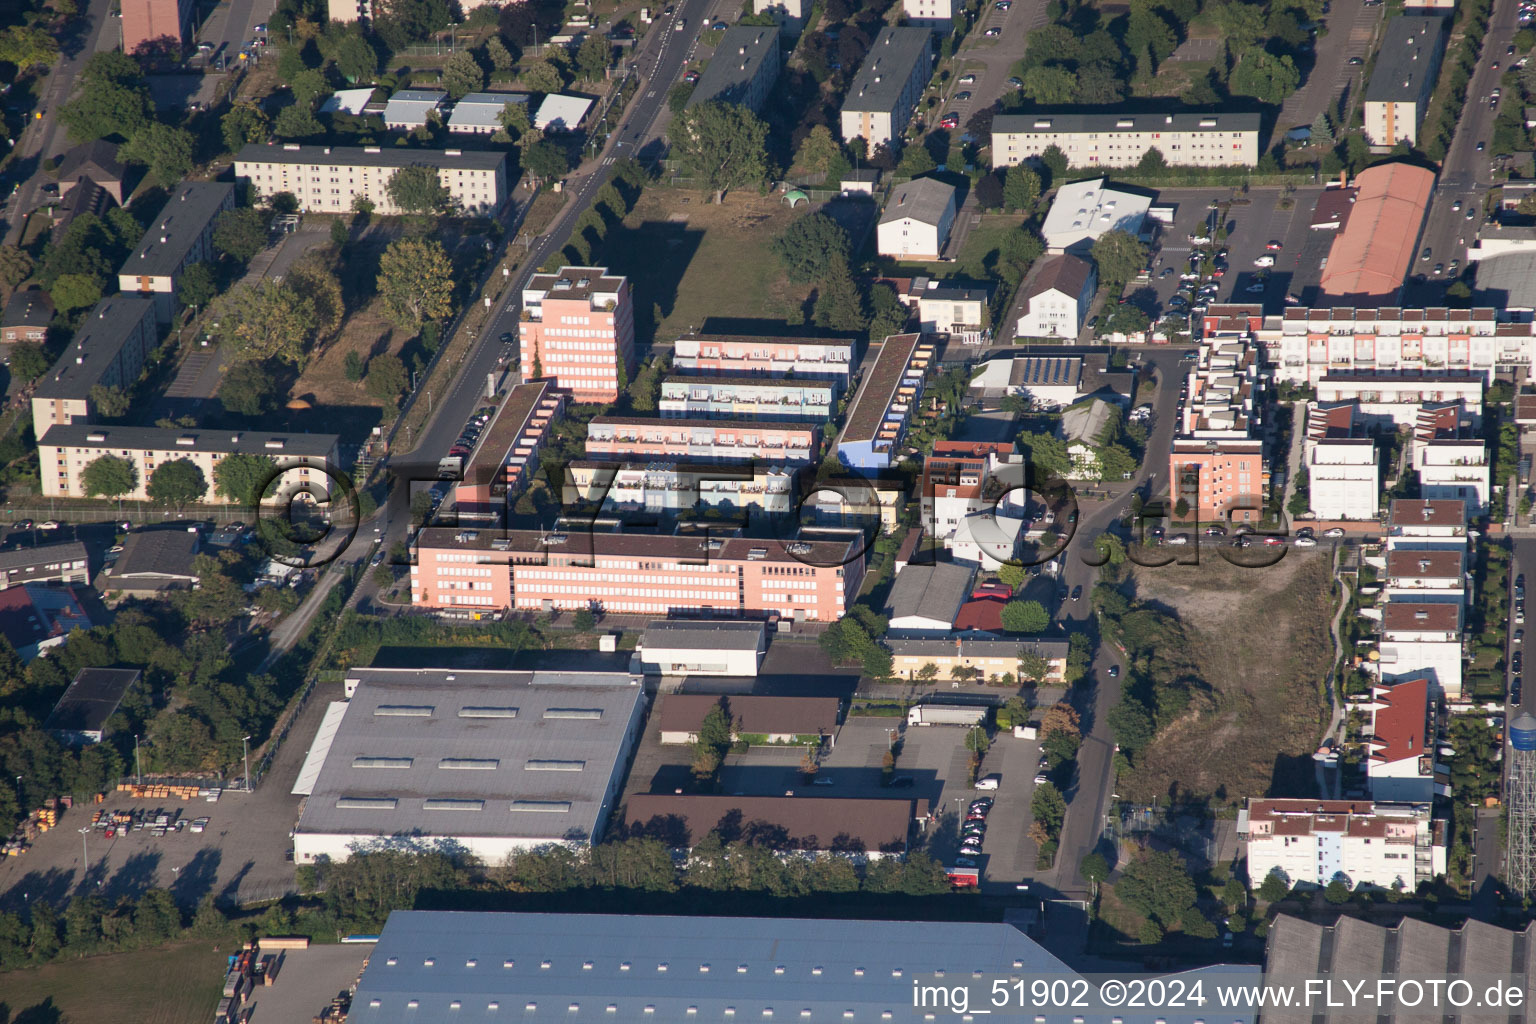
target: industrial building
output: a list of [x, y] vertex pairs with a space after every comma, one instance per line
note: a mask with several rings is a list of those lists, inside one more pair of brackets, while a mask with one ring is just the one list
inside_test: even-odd
[[638, 660], [644, 671], [665, 676], [702, 676], [755, 677], [766, 653], [767, 639], [765, 625], [760, 622], [670, 619], [648, 623], [637, 649]]
[[[1380, 304], [1392, 305], [1399, 301], [1417, 250], [1416, 245], [1435, 184], [1435, 172], [1412, 164], [1396, 162], [1375, 165], [1359, 172], [1355, 182], [1358, 192], [1347, 222], [1334, 238], [1320, 282], [1320, 291], [1336, 306]], [[1439, 19], [1428, 18], [1411, 20], [1438, 23]]]
[[930, 562], [926, 564], [909, 563], [896, 576], [890, 588], [883, 612], [888, 618], [891, 629], [901, 632], [948, 633], [962, 605], [969, 595], [972, 581], [975, 575], [975, 566], [951, 562]]
[[142, 673], [136, 669], [102, 668], [82, 668], [76, 675], [43, 724], [43, 729], [67, 745], [82, 746], [101, 742], [107, 733], [107, 723], [116, 711], [127, 691], [140, 680]]
[[295, 862], [306, 865], [322, 857], [345, 861], [356, 848], [445, 849], [466, 852], [488, 865], [499, 865], [509, 853], [554, 844], [592, 845], [600, 841], [642, 729], [646, 700], [639, 678], [628, 673], [357, 668], [346, 671], [346, 701], [331, 705], [292, 790], [305, 798], [294, 836]]

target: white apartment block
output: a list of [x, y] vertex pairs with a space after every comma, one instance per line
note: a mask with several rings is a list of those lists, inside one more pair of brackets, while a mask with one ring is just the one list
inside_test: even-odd
[[174, 429], [108, 426], [73, 423], [49, 427], [37, 443], [42, 494], [49, 497], [89, 497], [81, 481], [86, 467], [102, 456], [113, 456], [131, 462], [136, 474], [136, 489], [120, 497], [132, 500], [148, 500], [146, 489], [156, 467], [185, 459], [201, 469], [208, 490], [198, 501], [227, 504], [231, 499], [217, 492], [215, 473], [222, 458], [237, 453], [272, 458], [275, 468], [291, 467], [263, 499], [301, 491], [317, 501], [328, 500], [330, 482], [326, 467], [338, 466], [338, 435], [220, 431], [198, 428]]
[[1388, 601], [1382, 608], [1382, 629], [1378, 664], [1381, 680], [1386, 682], [1419, 677], [1428, 677], [1446, 699], [1459, 699], [1462, 691], [1462, 644], [1464, 624], [1463, 605], [1451, 602], [1397, 599]]
[[[1442, 308], [1290, 308], [1282, 314], [1264, 317], [1254, 333], [1265, 346], [1278, 379], [1316, 386], [1327, 375], [1366, 371], [1415, 371], [1433, 375], [1456, 371], [1470, 372], [1490, 381], [1495, 373], [1511, 373], [1517, 381], [1532, 381], [1532, 361], [1536, 351], [1536, 326], [1529, 322], [1504, 322], [1495, 308], [1454, 309]], [[1458, 393], [1441, 398], [1423, 397], [1417, 401], [1449, 401], [1462, 396]], [[1211, 307], [1208, 319], [1227, 309], [1242, 307]]]
[[794, 468], [758, 463], [735, 466], [691, 466], [675, 462], [617, 463], [598, 460], [576, 460], [567, 464], [563, 489], [566, 507], [600, 502], [599, 512], [681, 513], [699, 507], [732, 510], [752, 509], [763, 514], [782, 515], [793, 511], [796, 499]]
[[1413, 677], [1388, 685], [1375, 686], [1368, 697], [1354, 702], [1354, 707], [1370, 715], [1361, 737], [1367, 749], [1367, 773], [1372, 799], [1396, 803], [1431, 804], [1436, 795], [1450, 796], [1448, 771], [1441, 774], [1437, 767], [1436, 732], [1432, 701], [1433, 687], [1427, 677]]
[[235, 176], [249, 180], [257, 196], [268, 197], [285, 191], [295, 195], [303, 212], [352, 214], [354, 201], [360, 197], [370, 201], [380, 215], [395, 215], [405, 212], [396, 207], [386, 187], [395, 173], [406, 166], [422, 165], [437, 168], [440, 183], [448, 190], [450, 201], [465, 215], [490, 216], [501, 210], [507, 200], [508, 188], [505, 153], [497, 151], [428, 150], [375, 147], [338, 147], [289, 144], [275, 145], [248, 144], [235, 156]]
[[1412, 465], [1419, 475], [1421, 495], [1433, 499], [1455, 499], [1466, 503], [1469, 516], [1478, 517], [1487, 512], [1491, 487], [1491, 469], [1485, 443], [1476, 437], [1439, 440], [1415, 441], [1412, 451]]
[[1461, 550], [1416, 550], [1408, 548], [1389, 548], [1381, 559], [1370, 560], [1385, 572], [1385, 592], [1388, 600], [1465, 602], [1469, 597], [1469, 581], [1465, 570], [1466, 552]]
[[1470, 371], [1437, 372], [1356, 370], [1330, 372], [1320, 377], [1315, 386], [1318, 403], [1358, 402], [1360, 418], [1367, 424], [1388, 430], [1414, 426], [1419, 422], [1424, 406], [1454, 403], [1467, 410], [1475, 422], [1480, 416], [1485, 379], [1481, 374]]
[[932, 73], [932, 33], [925, 28], [888, 26], [881, 29], [847, 91], [840, 115], [841, 134], [845, 141], [863, 137], [871, 150], [882, 145], [889, 145], [902, 134]]
[[1039, 156], [1053, 145], [1064, 152], [1071, 168], [1134, 167], [1150, 149], [1157, 148], [1168, 164], [1180, 166], [1255, 166], [1260, 156], [1259, 139], [1261, 117], [1257, 113], [1097, 114], [1063, 110], [998, 116], [993, 121], [991, 148], [993, 167], [1012, 166]]
[[1432, 818], [1431, 805], [1374, 803], [1370, 801], [1255, 799], [1238, 815], [1238, 837], [1246, 841], [1249, 877], [1256, 886], [1273, 873], [1290, 886], [1300, 884], [1324, 887], [1337, 880], [1349, 887], [1401, 888], [1410, 892], [1419, 884], [1446, 873], [1446, 822]]
[[1374, 440], [1370, 438], [1342, 438], [1307, 441], [1305, 459], [1308, 475], [1311, 511], [1322, 520], [1374, 520], [1381, 504], [1378, 458]]
[[903, 0], [903, 9], [909, 24], [931, 28], [947, 34], [950, 31], [956, 17], [958, 6], [955, 0]]

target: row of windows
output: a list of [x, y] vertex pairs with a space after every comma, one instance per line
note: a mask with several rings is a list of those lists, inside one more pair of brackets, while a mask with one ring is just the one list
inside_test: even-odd
[[[729, 601], [735, 598], [735, 592], [728, 590], [709, 591], [705, 590], [661, 589], [653, 587], [636, 592], [639, 596], [647, 596], [655, 598], [662, 598]], [[591, 588], [586, 586], [570, 586], [554, 584], [537, 588], [537, 594], [574, 594], [591, 595]]]
[[[604, 342], [549, 340], [543, 342], [542, 348], [546, 350], [557, 351], [596, 352], [612, 355], [616, 352], [615, 340], [612, 332], [590, 331], [579, 332], [582, 337], [604, 338]], [[556, 333], [551, 330], [544, 333], [549, 334]]]
[[437, 566], [437, 576], [457, 576], [491, 577], [494, 572], [490, 569], [449, 567]]
[[[625, 573], [606, 573], [593, 571], [572, 572], [519, 568], [515, 576], [519, 583], [534, 580], [547, 580], [594, 583], [598, 582], [637, 585], [654, 585], [659, 582], [656, 576]], [[672, 567], [673, 571], [681, 570], [693, 574], [710, 573], [714, 575], [696, 575], [671, 579], [667, 582], [705, 586], [720, 586], [722, 581], [717, 577], [722, 574], [734, 574], [734, 570], [729, 567], [697, 566]]]

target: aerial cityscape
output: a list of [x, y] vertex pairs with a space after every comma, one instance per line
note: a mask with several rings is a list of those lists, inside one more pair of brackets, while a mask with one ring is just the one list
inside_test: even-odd
[[1522, 702], [1526, 577], [1536, 566], [1536, 0], [9, 0], [0, 14], [0, 1024], [420, 1024], [452, 1021], [1029, 1020], [1037, 1024], [1514, 1023], [1536, 995], [1536, 709]]

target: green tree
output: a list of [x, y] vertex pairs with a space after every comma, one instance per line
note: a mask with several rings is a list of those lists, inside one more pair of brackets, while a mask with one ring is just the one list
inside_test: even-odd
[[1035, 103], [1047, 106], [1058, 106], [1072, 103], [1076, 93], [1076, 78], [1072, 73], [1060, 68], [1043, 65], [1038, 65], [1026, 71], [1023, 77], [1022, 92]]
[[1098, 886], [1108, 879], [1110, 872], [1109, 864], [1103, 856], [1096, 852], [1090, 852], [1082, 857], [1079, 864], [1079, 873], [1093, 885], [1095, 894]]
[[1061, 793], [1054, 784], [1048, 782], [1036, 785], [1031, 802], [1031, 814], [1033, 826], [1037, 826], [1047, 839], [1053, 840], [1059, 835], [1066, 814], [1066, 803]]
[[1058, 476], [1063, 476], [1070, 470], [1071, 462], [1065, 441], [1052, 434], [1026, 432], [1019, 435], [1018, 442], [1025, 455], [1028, 462], [1039, 470]]
[[1027, 215], [1032, 212], [1041, 195], [1041, 182], [1038, 174], [1021, 163], [1008, 168], [1004, 179], [1003, 190], [1003, 206], [1010, 211], [1022, 211]]
[[92, 306], [102, 298], [102, 288], [95, 277], [83, 274], [64, 274], [56, 280], [50, 292], [50, 296], [58, 313], [67, 317], [71, 312]]
[[188, 267], [183, 273], [177, 287], [177, 299], [186, 306], [193, 308], [203, 308], [213, 299], [217, 292], [217, 283], [207, 262], [199, 261]]
[[1326, 111], [1319, 111], [1310, 127], [1310, 145], [1321, 146], [1331, 147], [1334, 143], [1333, 131]]
[[511, 71], [515, 64], [515, 59], [510, 51], [499, 35], [493, 35], [487, 41], [484, 47], [484, 56], [495, 72], [504, 73]]
[[826, 173], [844, 159], [841, 146], [827, 125], [815, 125], [802, 141], [795, 155], [794, 165], [809, 174]]
[[453, 311], [452, 266], [442, 245], [435, 239], [404, 237], [391, 243], [382, 255], [377, 281], [377, 288], [390, 319], [399, 326], [419, 331], [424, 323], [446, 319]]
[[120, 387], [113, 385], [95, 385], [90, 390], [90, 401], [98, 414], [110, 419], [125, 416], [131, 407], [131, 401], [127, 393]]
[[547, 140], [541, 140], [523, 148], [520, 164], [523, 170], [532, 177], [537, 185], [548, 184], [564, 176], [570, 169], [569, 157], [564, 149]]
[[133, 492], [138, 484], [138, 475], [134, 464], [126, 459], [110, 455], [104, 455], [93, 460], [84, 467], [81, 478], [82, 487], [88, 496], [120, 501], [122, 497]]
[[1300, 81], [1300, 73], [1289, 55], [1275, 56], [1261, 49], [1253, 49], [1245, 52], [1229, 77], [1229, 89], [1234, 96], [1250, 96], [1264, 103], [1279, 104], [1296, 89]]
[[341, 39], [337, 45], [334, 57], [337, 71], [350, 83], [361, 84], [371, 84], [376, 81], [379, 68], [379, 55], [367, 38], [360, 34], [348, 34]]
[[552, 94], [558, 93], [565, 87], [565, 78], [562, 70], [547, 59], [535, 61], [523, 68], [520, 77], [523, 85], [533, 93]]
[[1125, 693], [1109, 711], [1107, 720], [1116, 742], [1125, 752], [1132, 754], [1148, 745], [1155, 736], [1156, 728], [1153, 716], [1142, 702], [1130, 693]]
[[215, 307], [221, 339], [232, 346], [236, 360], [261, 361], [273, 359], [296, 366], [302, 363], [306, 351], [314, 335], [315, 305], [284, 284], [269, 279], [255, 284], [240, 284], [216, 301]]
[[443, 213], [449, 209], [452, 201], [449, 189], [441, 182], [438, 169], [424, 164], [413, 164], [399, 169], [391, 176], [386, 184], [386, 191], [397, 208], [405, 213], [422, 215]]
[[799, 283], [822, 280], [835, 265], [846, 266], [850, 253], [850, 242], [846, 232], [831, 216], [818, 212], [796, 220], [771, 242], [771, 250], [784, 266], [790, 280]]
[[498, 120], [514, 139], [519, 138], [531, 129], [531, 122], [527, 102], [514, 102], [509, 100], [504, 105], [498, 116]]
[[11, 373], [19, 380], [25, 383], [35, 380], [48, 370], [50, 364], [42, 345], [34, 342], [18, 342], [11, 347]]
[[1036, 634], [1043, 632], [1049, 625], [1049, 615], [1039, 601], [1027, 601], [1013, 600], [1004, 605], [1001, 614], [1002, 626], [1010, 632]]
[[1118, 229], [1107, 232], [1094, 241], [1091, 251], [1101, 282], [1110, 286], [1112, 291], [1131, 280], [1147, 262], [1146, 246], [1128, 232]]
[[238, 262], [245, 263], [266, 246], [268, 234], [267, 222], [260, 212], [252, 208], [242, 207], [220, 213], [215, 220], [212, 238], [215, 248]]
[[596, 618], [593, 612], [587, 608], [577, 609], [573, 616], [573, 626], [577, 631], [585, 633], [592, 631], [596, 625]]
[[1272, 872], [1265, 877], [1256, 894], [1260, 900], [1272, 904], [1285, 898], [1289, 893], [1289, 887], [1279, 873]]
[[1138, 307], [1129, 303], [1121, 303], [1112, 311], [1104, 322], [1105, 332], [1134, 335], [1147, 330], [1150, 326], [1150, 319], [1146, 313]]
[[684, 112], [668, 130], [675, 156], [689, 168], [695, 181], [713, 195], [716, 203], [721, 202], [730, 189], [757, 187], [768, 177], [766, 143], [768, 126], [749, 109], [740, 105], [711, 102], [698, 105]]
[[820, 280], [813, 315], [816, 326], [829, 330], [844, 332], [859, 332], [865, 329], [868, 319], [863, 307], [863, 297], [860, 293], [845, 262], [837, 261], [830, 266]]
[[133, 59], [118, 51], [99, 51], [88, 59], [79, 77], [80, 87], [75, 96], [58, 111], [58, 119], [66, 128], [71, 139], [78, 143], [115, 135], [130, 138], [151, 120], [154, 108], [140, 69]]
[[592, 33], [583, 41], [576, 54], [575, 63], [581, 74], [582, 78], [590, 82], [597, 82], [604, 79], [612, 57], [612, 46], [602, 34]]
[[383, 354], [369, 361], [365, 385], [369, 394], [387, 403], [395, 403], [408, 386], [409, 380], [405, 366], [398, 356], [391, 354]]
[[333, 91], [323, 73], [315, 69], [305, 69], [293, 77], [288, 84], [296, 105], [312, 110], [317, 103]]
[[272, 126], [272, 133], [280, 139], [292, 141], [313, 138], [324, 133], [325, 129], [308, 106], [295, 103], [284, 108], [280, 111]]
[[1053, 143], [1042, 152], [1039, 158], [1040, 163], [1047, 171], [1049, 175], [1049, 185], [1056, 186], [1064, 183], [1069, 169], [1068, 159], [1064, 151]]
[[913, 178], [936, 171], [938, 164], [925, 145], [915, 144], [907, 147], [903, 152], [895, 173], [899, 176]]
[[1347, 884], [1340, 880], [1335, 879], [1326, 886], [1323, 893], [1326, 902], [1334, 906], [1342, 905], [1348, 902], [1350, 897], [1350, 890]]
[[256, 507], [268, 485], [275, 480], [277, 473], [277, 463], [269, 456], [237, 452], [227, 455], [219, 461], [214, 470], [215, 493], [230, 501], [251, 508]]
[[483, 90], [486, 84], [486, 72], [473, 52], [466, 49], [455, 52], [445, 64], [442, 76], [442, 83], [451, 100], [456, 102], [466, 94]]
[[19, 72], [24, 72], [34, 65], [50, 65], [59, 58], [59, 45], [49, 33], [39, 26], [12, 25], [0, 33], [0, 62], [15, 64]]
[[0, 279], [13, 288], [26, 280], [33, 270], [34, 262], [29, 254], [17, 246], [11, 245], [0, 246]]
[[207, 492], [207, 481], [200, 467], [189, 459], [181, 458], [162, 463], [151, 473], [146, 489], [149, 499], [159, 504], [171, 506], [180, 511], [189, 503], [201, 500]]
[[194, 165], [194, 151], [195, 141], [191, 133], [185, 129], [151, 121], [139, 128], [118, 150], [119, 159], [146, 166], [157, 183], [169, 186], [185, 178]]
[[883, 283], [877, 283], [870, 287], [868, 296], [870, 313], [868, 330], [871, 338], [882, 338], [903, 332], [910, 317], [911, 311], [899, 298], [892, 287]]
[[217, 394], [225, 410], [252, 419], [261, 417], [274, 411], [278, 400], [278, 384], [271, 367], [260, 361], [242, 361], [234, 364], [224, 375], [220, 383]]
[[684, 81], [676, 83], [668, 90], [668, 108], [674, 116], [681, 115], [686, 109], [696, 87], [694, 83]]
[[1194, 906], [1197, 892], [1185, 863], [1176, 853], [1164, 851], [1148, 851], [1130, 863], [1124, 870], [1115, 888], [1116, 897], [1146, 917], [1155, 919], [1165, 927], [1181, 921], [1185, 911]]
[[350, 382], [356, 383], [363, 379], [365, 363], [357, 351], [349, 351], [346, 355], [344, 362], [345, 375]]

